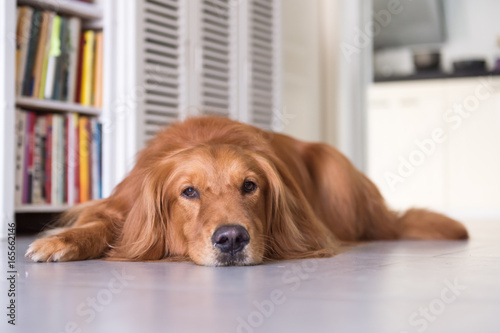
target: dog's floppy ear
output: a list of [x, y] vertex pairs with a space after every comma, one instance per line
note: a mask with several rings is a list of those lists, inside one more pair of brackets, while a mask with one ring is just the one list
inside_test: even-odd
[[116, 245], [111, 251], [109, 257], [119, 259], [119, 258], [131, 260], [155, 260], [164, 258], [167, 254], [166, 233], [168, 212], [167, 211], [167, 202], [165, 196], [165, 176], [160, 168], [155, 171], [149, 171], [142, 179], [142, 184], [140, 193], [134, 193], [137, 197], [125, 221]]
[[267, 212], [266, 235], [269, 240], [269, 245], [265, 257], [272, 260], [312, 258], [317, 257], [328, 257], [335, 254], [337, 245], [332, 233], [320, 222], [295, 181], [281, 160], [260, 155], [256, 157], [268, 179], [267, 198]]

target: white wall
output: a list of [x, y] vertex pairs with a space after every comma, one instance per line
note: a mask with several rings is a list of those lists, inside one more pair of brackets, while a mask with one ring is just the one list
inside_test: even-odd
[[341, 46], [342, 44], [357, 45], [357, 32], [371, 22], [370, 14], [371, 0], [282, 0], [282, 37], [283, 81], [282, 102], [285, 116], [284, 133], [309, 141], [322, 141], [336, 146], [362, 170], [365, 166], [365, 103], [366, 89], [371, 76], [371, 41], [352, 54], [346, 55]]
[[282, 96], [284, 132], [297, 138], [309, 141], [318, 141], [323, 140], [323, 136], [321, 123], [322, 119], [320, 101], [320, 39], [319, 8], [320, 1], [302, 0], [283, 0], [282, 5], [282, 52], [283, 66], [282, 73], [283, 77]]

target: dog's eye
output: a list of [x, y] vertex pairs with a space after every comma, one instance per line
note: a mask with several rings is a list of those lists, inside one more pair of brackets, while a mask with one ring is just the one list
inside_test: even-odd
[[243, 184], [242, 189], [243, 193], [250, 193], [254, 192], [257, 188], [257, 186], [254, 182], [250, 181], [245, 181]]
[[182, 196], [183, 196], [189, 199], [195, 199], [199, 198], [199, 194], [197, 190], [193, 187], [188, 187], [182, 192]]

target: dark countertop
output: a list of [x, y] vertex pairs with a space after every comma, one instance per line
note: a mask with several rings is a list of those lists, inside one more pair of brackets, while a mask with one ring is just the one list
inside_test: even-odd
[[376, 77], [374, 79], [374, 83], [383, 82], [408, 81], [420, 80], [439, 79], [465, 78], [467, 77], [492, 76], [500, 76], [500, 70], [495, 70], [493, 71], [481, 71], [459, 72], [455, 73], [437, 72], [424, 72], [403, 76]]

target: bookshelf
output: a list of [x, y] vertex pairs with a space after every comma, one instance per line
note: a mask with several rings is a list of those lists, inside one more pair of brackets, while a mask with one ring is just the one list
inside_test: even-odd
[[61, 14], [80, 17], [81, 19], [88, 20], [98, 20], [100, 21], [103, 17], [103, 12], [102, 8], [98, 5], [92, 3], [88, 3], [71, 0], [56, 0], [58, 1], [50, 0], [17, 0], [17, 5], [25, 5], [40, 8], [57, 12]]
[[[52, 11], [59, 15], [78, 17], [81, 21], [81, 29], [104, 30], [107, 22], [111, 22], [113, 18], [106, 18], [105, 13], [110, 11], [106, 1], [95, 0], [93, 4], [71, 0], [17, 0], [0, 3], [0, 30], [7, 39], [0, 42], [0, 101], [3, 105], [0, 114], [0, 181], [3, 187], [0, 191], [0, 211], [2, 215], [2, 227], [0, 231], [0, 238], [5, 236], [5, 224], [15, 219], [15, 214], [46, 213], [56, 213], [65, 211], [71, 205], [58, 203], [48, 204], [14, 204], [15, 170], [15, 140], [16, 134], [14, 130], [16, 107], [32, 111], [38, 114], [60, 114], [65, 115], [73, 113], [101, 120], [103, 115], [103, 107], [86, 106], [79, 103], [29, 97], [16, 95], [15, 90], [16, 62], [15, 58], [16, 50], [15, 38], [17, 21], [16, 8], [24, 5], [43, 10]], [[109, 75], [113, 71], [105, 70], [102, 75]], [[105, 55], [103, 68], [106, 69], [106, 59], [110, 57]], [[107, 53], [113, 52], [110, 47]], [[107, 87], [103, 87], [104, 92]]]
[[68, 205], [20, 205], [15, 208], [16, 213], [58, 213], [63, 212], [71, 206]]
[[103, 110], [100, 108], [85, 106], [78, 103], [73, 103], [51, 100], [45, 100], [29, 97], [22, 96], [18, 96], [16, 99], [16, 106], [33, 110], [48, 111], [52, 112], [73, 113], [78, 113], [84, 115], [95, 116], [99, 116]]
[[[69, 115], [76, 113], [99, 119], [102, 125], [102, 196], [107, 197], [132, 168], [138, 151], [163, 127], [191, 115], [203, 114], [203, 110], [216, 108], [220, 114], [265, 128], [273, 128], [280, 119], [280, 54], [280, 0], [243, 2], [238, 6], [215, 5], [206, 0], [161, 0], [96, 0], [91, 4], [70, 0], [10, 0], [0, 2], [0, 45], [0, 220], [0, 238], [5, 237], [7, 224], [18, 218], [34, 219], [37, 214], [64, 210], [68, 206], [22, 205], [15, 207], [16, 197], [16, 154], [19, 150], [15, 145], [16, 106], [42, 114]], [[83, 29], [103, 30], [104, 38], [102, 74], [103, 84], [102, 108], [88, 107], [73, 103], [35, 99], [27, 97], [16, 97], [16, 9], [17, 5], [29, 5], [67, 15], [80, 17]], [[230, 62], [214, 69], [203, 65], [212, 63], [214, 49]], [[267, 42], [263, 43], [257, 29], [265, 32]], [[41, 87], [37, 96], [50, 96]], [[221, 25], [217, 22], [226, 15], [230, 18]], [[254, 70], [270, 74], [264, 77]], [[262, 66], [262, 55], [268, 57]]]

